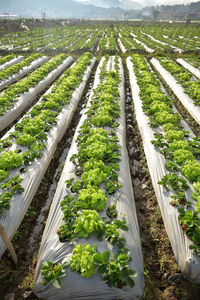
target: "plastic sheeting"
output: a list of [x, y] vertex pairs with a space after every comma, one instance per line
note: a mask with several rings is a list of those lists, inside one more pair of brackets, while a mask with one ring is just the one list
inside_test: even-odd
[[[107, 284], [103, 283], [99, 274], [95, 274], [88, 280], [82, 277], [76, 272], [71, 272], [68, 267], [66, 276], [62, 278], [62, 282], [61, 289], [58, 290], [51, 285], [43, 286], [40, 272], [42, 264], [47, 260], [58, 262], [68, 261], [72, 254], [73, 246], [66, 243], [61, 243], [56, 232], [59, 227], [62, 223], [63, 213], [60, 208], [60, 202], [67, 193], [65, 180], [75, 177], [75, 166], [70, 160], [71, 155], [77, 152], [76, 140], [78, 135], [78, 131], [86, 118], [86, 114], [82, 115], [73, 139], [57, 188], [51, 207], [44, 232], [39, 253], [35, 279], [35, 293], [40, 297], [47, 299], [62, 300], [73, 299], [80, 300], [78, 299], [93, 300], [122, 299], [126, 300], [133, 299], [140, 299], [143, 294], [144, 283], [143, 272], [143, 264], [138, 224], [130, 175], [126, 143], [125, 117], [124, 110], [124, 86], [122, 65], [120, 60], [120, 73], [122, 77], [122, 81], [120, 87], [120, 97], [121, 113], [119, 121], [120, 125], [117, 130], [117, 134], [119, 142], [122, 147], [121, 153], [122, 153], [120, 165], [119, 179], [119, 183], [124, 185], [118, 193], [122, 193], [116, 204], [119, 216], [125, 214], [129, 229], [128, 232], [122, 232], [127, 242], [127, 246], [130, 250], [133, 259], [130, 265], [136, 271], [138, 275], [135, 279], [135, 284], [134, 289], [126, 286], [121, 289], [115, 288], [109, 288]], [[100, 253], [108, 249], [113, 252], [112, 246], [104, 240], [100, 241], [94, 237], [89, 237], [86, 239], [78, 239], [77, 243], [95, 243]], [[99, 74], [104, 58], [102, 58], [96, 74], [93, 89], [97, 87], [99, 83]], [[115, 201], [117, 196], [111, 196], [108, 200], [109, 205]], [[93, 93], [91, 91], [89, 102], [91, 101]], [[110, 67], [110, 61], [107, 65]], [[106, 213], [100, 213], [101, 216]]]
[[[44, 48], [54, 44], [62, 40], [65, 40], [62, 38], [61, 40], [61, 38], [57, 40], [49, 43], [43, 46], [37, 48], [36, 51], [40, 51], [44, 50]], [[51, 49], [56, 49], [53, 47], [51, 47]], [[23, 50], [27, 50], [29, 48], [25, 49], [27, 48], [23, 49]]]
[[179, 58], [178, 57], [177, 62], [180, 64], [190, 72], [195, 75], [199, 80], [200, 78], [200, 70], [194, 67], [183, 59]]
[[[164, 45], [168, 46], [169, 44], [166, 43], [156, 39], [152, 36], [146, 33], [143, 32], [141, 33], [147, 36], [152, 40], [163, 45]], [[170, 46], [171, 46], [172, 45], [170, 45]]]
[[123, 53], [127, 52], [127, 50], [122, 43], [119, 37], [118, 39], [119, 47], [122, 52]]
[[162, 67], [158, 60], [152, 57], [151, 62], [163, 78], [173, 92], [179, 100], [189, 113], [196, 121], [199, 125], [200, 123], [200, 108], [199, 106], [195, 106], [193, 100], [186, 94], [185, 94], [184, 90], [181, 85], [177, 83], [175, 78], [166, 70]]
[[147, 52], [151, 53], [155, 52], [155, 50], [150, 48], [146, 46], [147, 45], [137, 39], [135, 35], [131, 33], [130, 33], [134, 38], [135, 42], [143, 46]]
[[0, 89], [1, 91], [4, 87], [9, 85], [15, 82], [20, 79], [25, 75], [31, 71], [42, 65], [44, 62], [48, 61], [48, 58], [45, 56], [43, 56], [34, 61], [28, 66], [26, 66], [23, 68], [17, 73], [13, 75], [9, 78], [1, 82], [0, 83]]
[[[9, 210], [4, 212], [0, 218], [0, 223], [5, 229], [5, 231], [9, 239], [11, 239], [21, 222], [38, 188], [41, 181], [52, 158], [56, 149], [58, 143], [62, 138], [71, 121], [71, 120], [81, 98], [92, 69], [95, 63], [96, 59], [94, 57], [91, 64], [87, 69], [84, 75], [81, 83], [77, 89], [74, 92], [71, 99], [69, 104], [64, 107], [60, 113], [57, 118], [57, 124], [52, 128], [48, 134], [47, 140], [45, 143], [46, 147], [45, 151], [43, 155], [40, 159], [35, 160], [28, 168], [26, 165], [27, 172], [19, 176], [24, 179], [21, 184], [25, 189], [23, 193], [14, 195], [11, 201], [11, 206]], [[6, 248], [3, 241], [0, 236], [0, 258], [4, 252]], [[14, 150], [18, 149], [27, 150], [27, 148], [18, 145], [14, 143], [10, 149], [14, 151]], [[16, 169], [11, 172], [11, 176], [19, 175], [21, 167]], [[14, 127], [3, 137], [6, 138], [10, 132], [14, 131]]]
[[8, 126], [23, 113], [24, 110], [33, 102], [37, 95], [45, 89], [63, 70], [73, 61], [73, 57], [69, 57], [64, 60], [62, 64], [61, 64], [55, 69], [47, 75], [47, 77], [40, 81], [35, 87], [31, 87], [28, 92], [27, 92], [23, 94], [19, 97], [17, 102], [15, 102], [14, 106], [2, 116], [0, 118], [0, 131], [4, 129]]
[[[193, 253], [189, 248], [191, 242], [184, 233], [178, 221], [178, 214], [177, 209], [170, 205], [169, 203], [171, 199], [171, 193], [164, 190], [163, 186], [156, 183], [161, 180], [163, 176], [167, 174], [165, 167], [165, 158], [160, 152], [159, 153], [151, 142], [154, 138], [155, 140], [154, 133], [158, 133], [158, 130], [154, 129], [149, 126], [149, 119], [143, 111], [142, 108], [142, 102], [139, 95], [139, 88], [136, 77], [133, 70], [133, 66], [130, 57], [127, 60], [127, 65], [129, 73], [131, 88], [135, 110], [136, 117], [143, 143], [144, 150], [149, 170], [156, 195], [160, 208], [165, 227], [171, 243], [173, 251], [179, 266], [184, 276], [188, 279], [200, 285], [200, 258]], [[191, 130], [185, 122], [181, 121], [184, 129], [190, 131], [190, 137], [195, 137]], [[191, 197], [191, 194], [189, 191], [187, 195], [195, 207], [196, 203]]]
[[0, 71], [6, 68], [22, 61], [24, 58], [23, 56], [19, 56], [15, 58], [14, 58], [11, 60], [0, 66]]
[[143, 32], [142, 33], [147, 36], [152, 40], [163, 45], [164, 45], [168, 46], [172, 48], [177, 52], [182, 53], [183, 51], [183, 50], [172, 45], [161, 41], [156, 39], [152, 36]]

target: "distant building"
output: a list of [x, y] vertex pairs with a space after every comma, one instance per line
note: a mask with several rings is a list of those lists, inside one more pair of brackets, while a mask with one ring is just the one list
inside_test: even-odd
[[9, 19], [18, 18], [18, 15], [10, 14], [5, 12], [2, 14], [0, 14], [0, 18]]

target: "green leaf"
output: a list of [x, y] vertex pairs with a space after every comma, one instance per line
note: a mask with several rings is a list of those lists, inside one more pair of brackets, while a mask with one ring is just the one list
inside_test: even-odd
[[137, 272], [132, 269], [128, 269], [128, 272], [129, 276], [133, 277], [137, 277]]
[[104, 262], [103, 261], [102, 255], [98, 253], [97, 254], [96, 253], [94, 257], [95, 261], [95, 262], [100, 263]]
[[183, 207], [179, 207], [178, 210], [178, 211], [180, 214], [184, 214], [185, 212], [185, 211]]
[[111, 253], [109, 251], [105, 251], [102, 255], [103, 262], [108, 262], [110, 258]]
[[197, 248], [192, 244], [190, 246], [189, 244], [189, 249], [193, 250]]
[[61, 286], [61, 280], [59, 279], [56, 280], [55, 279], [52, 283], [55, 288], [59, 288], [60, 290]]
[[135, 284], [134, 280], [129, 277], [127, 280], [127, 284], [131, 287], [133, 288]]
[[106, 272], [107, 268], [105, 264], [103, 264], [98, 267], [98, 272], [102, 274]]

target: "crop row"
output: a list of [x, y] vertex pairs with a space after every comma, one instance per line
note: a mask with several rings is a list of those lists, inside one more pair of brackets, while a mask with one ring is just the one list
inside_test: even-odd
[[188, 58], [187, 57], [185, 58], [184, 59], [191, 64], [196, 68], [200, 70], [200, 58], [198, 57], [196, 57]]
[[[12, 237], [20, 223], [32, 199], [54, 153], [57, 144], [62, 137], [72, 117], [73, 113], [80, 99], [88, 78], [91, 71], [90, 65], [94, 64], [94, 60], [91, 55], [86, 53], [68, 70], [66, 70], [62, 77], [57, 81], [47, 94], [42, 97], [39, 103], [18, 122], [1, 140], [0, 168], [1, 192], [0, 200], [1, 216], [1, 224], [3, 224], [9, 237]], [[1, 240], [0, 254], [4, 252], [5, 248]], [[79, 86], [79, 90], [75, 90]], [[22, 195], [18, 194], [22, 191]]]
[[20, 70], [26, 66], [27, 66], [33, 62], [35, 60], [41, 56], [38, 54], [32, 54], [31, 56], [25, 59], [21, 62], [12, 66], [11, 66], [8, 68], [7, 68], [0, 72], [0, 81], [7, 79], [14, 74], [20, 71]]
[[[200, 155], [200, 140], [192, 132], [185, 122], [183, 122], [172, 104], [171, 100], [163, 90], [157, 77], [148, 65], [144, 58], [134, 55], [129, 61], [129, 70], [131, 78], [134, 103], [136, 110], [136, 116], [143, 140], [146, 155], [153, 184], [161, 210], [165, 226], [167, 230], [172, 247], [180, 267], [185, 276], [198, 283], [200, 282], [200, 269], [198, 257], [200, 253], [200, 219], [199, 215], [200, 191], [200, 165], [199, 161]], [[160, 150], [160, 155], [156, 150]], [[195, 252], [189, 251], [189, 248]]]
[[6, 61], [6, 62], [1, 65], [0, 66], [0, 71], [17, 63], [18, 63], [24, 59], [24, 57], [22, 56], [17, 56], [17, 57], [13, 55], [9, 55], [1, 58], [4, 59], [5, 57]]
[[99, 51], [118, 51], [117, 45], [115, 40], [114, 33], [110, 34], [107, 35], [107, 34], [103, 37], [102, 38], [99, 42], [98, 47]]
[[8, 55], [0, 58], [0, 65], [4, 64], [10, 60], [11, 60], [16, 57], [12, 54], [10, 55]]
[[[129, 299], [133, 296], [141, 296], [143, 283], [141, 252], [138, 227], [131, 185], [127, 154], [125, 148], [125, 129], [123, 78], [122, 65], [118, 57], [108, 57], [101, 60], [87, 108], [79, 123], [54, 197], [43, 238], [38, 261], [35, 290], [40, 297], [48, 298], [48, 295], [57, 295], [61, 300], [70, 297], [78, 298], [87, 293], [87, 299], [93, 299], [95, 287], [95, 297], [107, 299], [116, 298]], [[48, 290], [40, 283], [44, 285], [52, 284], [55, 286], [48, 285]], [[55, 287], [61, 286], [60, 291], [56, 291]], [[136, 275], [135, 270], [137, 270], [137, 277], [133, 280]]]
[[55, 28], [45, 29], [38, 31], [38, 29], [35, 29], [28, 33], [23, 32], [17, 33], [16, 34], [13, 38], [9, 37], [9, 39], [3, 38], [1, 38], [1, 48], [5, 48], [10, 47], [8, 48], [12, 50], [19, 49], [23, 50], [25, 48], [30, 49], [28, 50], [33, 49], [33, 44], [37, 49], [37, 47], [41, 47], [48, 43], [50, 42], [48, 41], [55, 41], [61, 38], [63, 38], [72, 35], [77, 31], [76, 27], [72, 28], [54, 27]]
[[159, 60], [162, 66], [172, 74], [182, 86], [183, 87], [185, 92], [193, 99], [195, 105], [200, 105], [200, 80], [196, 80], [198, 79], [192, 77], [192, 74], [188, 72], [185, 68], [179, 65], [171, 60], [167, 58], [160, 58]]
[[144, 50], [144, 47], [140, 44], [139, 44], [131, 37], [126, 37], [120, 36], [120, 40], [125, 49], [126, 50], [121, 52], [130, 51], [135, 49], [139, 49]]
[[[45, 231], [41, 248], [36, 277], [36, 291], [41, 297], [59, 293], [53, 288], [62, 286], [66, 294], [73, 282], [79, 282], [79, 275], [93, 281], [80, 281], [80, 288], [73, 292], [76, 297], [82, 291], [88, 291], [100, 276], [102, 280], [98, 285], [97, 292], [100, 296], [103, 290], [113, 297], [141, 296], [143, 288], [142, 262], [138, 227], [134, 204], [134, 200], [128, 177], [127, 155], [125, 155], [123, 87], [123, 70], [120, 58], [106, 56], [101, 62], [96, 75], [96, 83], [90, 96], [89, 104], [76, 132], [54, 200]], [[200, 139], [196, 138], [177, 112], [169, 96], [164, 92], [156, 74], [144, 58], [137, 55], [127, 59], [133, 96], [135, 103], [138, 123], [145, 147], [149, 141], [146, 152], [150, 172], [165, 224], [178, 262], [185, 276], [195, 282], [200, 282], [198, 258], [200, 254]], [[1, 141], [0, 168], [1, 195], [0, 200], [1, 219], [4, 224], [9, 237], [11, 237], [21, 221], [26, 210], [53, 155], [57, 144], [69, 123], [81, 95], [90, 72], [88, 68], [94, 64], [94, 57], [86, 52], [71, 68], [66, 70], [53, 86], [30, 111], [15, 126]], [[48, 73], [66, 60], [66, 55], [60, 54], [42, 67], [25, 78], [29, 86], [24, 85], [25, 90], [20, 89], [23, 85], [19, 84], [19, 95], [40, 82]], [[180, 82], [193, 79], [193, 76], [168, 59], [168, 67]], [[74, 96], [74, 92], [81, 84], [85, 81], [78, 95]], [[22, 207], [19, 218], [16, 214], [16, 206]], [[53, 283], [54, 287], [48, 286], [48, 290], [42, 286], [42, 280], [45, 285]], [[5, 93], [14, 90], [17, 84], [6, 89]], [[69, 109], [75, 97], [76, 105]], [[115, 38], [109, 31], [108, 36]], [[92, 297], [92, 290], [87, 297]], [[131, 205], [126, 199], [133, 201]], [[2, 253], [6, 248], [2, 245]], [[93, 37], [98, 35], [97, 31]]]
[[0, 96], [0, 114], [1, 116], [5, 114], [8, 110], [12, 108], [18, 99], [19, 95], [20, 95], [26, 92], [32, 87], [33, 87], [43, 79], [51, 71], [60, 64], [61, 64], [66, 57], [66, 55], [64, 54], [60, 54], [46, 63], [38, 69], [33, 72], [25, 78], [16, 83], [11, 86], [6, 88]]
[[[190, 59], [190, 60], [180, 58], [179, 57], [176, 61], [186, 69], [194, 75], [199, 79], [200, 79], [200, 64], [198, 68], [198, 65], [196, 63], [195, 65], [195, 60]], [[197, 67], [195, 67], [196, 65]]]
[[[186, 93], [184, 89], [180, 84], [176, 82], [176, 79], [172, 76], [170, 72], [169, 72], [164, 68], [163, 68], [158, 60], [152, 57], [151, 62], [152, 64], [160, 75], [161, 78], [167, 85], [173, 93], [178, 99], [185, 108], [187, 111], [197, 123], [198, 124], [200, 124], [200, 107], [196, 105], [195, 104], [194, 99], [190, 98]], [[187, 72], [186, 73], [184, 68], [183, 73], [181, 73], [180, 73], [179, 77], [183, 76], [184, 78], [185, 74], [190, 77], [193, 76]], [[196, 81], [190, 81], [193, 82], [197, 82], [195, 78], [193, 79]], [[198, 89], [197, 91], [196, 90], [198, 96]], [[182, 68], [181, 67], [181, 72], [182, 72]]]
[[1, 90], [6, 86], [17, 81], [31, 71], [32, 71], [38, 67], [48, 59], [44, 57], [43, 56], [42, 58], [40, 54], [32, 54], [21, 62], [11, 66], [1, 71], [0, 72], [0, 90]]

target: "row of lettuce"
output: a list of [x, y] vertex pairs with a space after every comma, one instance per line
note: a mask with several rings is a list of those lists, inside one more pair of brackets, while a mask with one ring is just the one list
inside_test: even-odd
[[[191, 30], [190, 35], [185, 36], [185, 32], [180, 33], [182, 30], [181, 26], [179, 25], [173, 28], [166, 29], [164, 25], [162, 28], [158, 28], [157, 25], [149, 27], [147, 26], [139, 27], [141, 26], [129, 26], [121, 24], [115, 27], [121, 32], [123, 37], [127, 35], [128, 32], [133, 32], [141, 42], [144, 42], [147, 46], [152, 48], [156, 50], [167, 51], [172, 51], [176, 48], [182, 49], [184, 51], [190, 51], [199, 50], [199, 45], [200, 47], [198, 36], [199, 36], [198, 29], [194, 30], [195, 31]], [[194, 33], [196, 30], [196, 39]]]
[[1, 94], [0, 95], [0, 116], [4, 115], [7, 111], [11, 109], [15, 104], [15, 103], [19, 101], [19, 96], [29, 91], [29, 89], [33, 88], [34, 87], [44, 79], [47, 77], [50, 72], [63, 63], [63, 61], [67, 58], [67, 54], [61, 54], [56, 56], [49, 61], [44, 64], [39, 68], [29, 74], [29, 75], [15, 83], [5, 88]]
[[28, 49], [26, 50], [36, 49], [40, 47], [44, 47], [48, 44], [51, 43], [55, 43], [58, 39], [67, 40], [67, 38], [80, 32], [80, 30], [78, 30], [76, 26], [72, 27], [64, 28], [60, 26], [54, 26], [56, 27], [48, 28], [44, 28], [40, 30], [36, 28], [32, 30], [28, 33], [24, 32], [19, 32], [12, 36], [7, 35], [3, 37], [1, 37], [1, 43], [0, 47], [3, 49], [9, 48], [15, 50], [15, 49], [19, 50]]
[[[10, 131], [7, 137], [0, 140], [0, 179], [2, 192], [0, 196], [0, 214], [1, 214], [10, 207], [10, 201], [15, 193], [21, 192], [25, 189], [21, 186], [22, 179], [19, 170], [26, 172], [27, 167], [31, 165], [34, 160], [41, 157], [45, 152], [46, 143], [48, 132], [57, 124], [57, 118], [64, 107], [68, 104], [75, 89], [81, 82], [84, 74], [93, 57], [90, 53], [86, 53], [80, 57], [75, 65], [71, 68], [66, 70], [60, 78], [55, 83], [49, 93], [42, 96], [40, 103], [35, 105], [30, 112], [26, 113], [24, 117], [16, 124], [14, 129]], [[51, 66], [48, 65], [48, 69], [54, 67], [59, 63], [61, 63], [66, 57], [64, 54], [59, 55], [52, 61], [53, 65]], [[12, 177], [10, 175], [17, 167], [20, 174]], [[16, 151], [10, 149], [15, 142], [18, 146]], [[44, 74], [44, 70], [40, 73]]]
[[144, 50], [144, 47], [136, 42], [133, 38], [133, 37], [128, 36], [124, 35], [126, 36], [122, 36], [121, 35], [120, 40], [122, 44], [128, 52], [129, 51], [136, 49]]
[[194, 102], [194, 104], [199, 106], [200, 104], [200, 80], [196, 79], [195, 76], [194, 76], [183, 67], [179, 65], [175, 62], [172, 60], [168, 58], [159, 58], [159, 61], [164, 68], [171, 73], [182, 86], [184, 89], [184, 90]]
[[15, 55], [13, 54], [11, 54], [6, 56], [0, 57], [0, 66], [11, 60], [15, 58]]
[[114, 32], [107, 31], [105, 35], [106, 36], [103, 36], [100, 40], [98, 45], [99, 49], [99, 51], [103, 52], [104, 51], [111, 51], [115, 52], [119, 50], [118, 49], [114, 35]]
[[[115, 202], [110, 205], [108, 200], [111, 195], [116, 195], [120, 190], [121, 186], [118, 181], [119, 162], [121, 156], [119, 143], [116, 131], [119, 125], [117, 121], [120, 115], [120, 99], [119, 88], [121, 80], [119, 73], [119, 60], [116, 56], [113, 62], [114, 69], [106, 70], [109, 58], [107, 56], [102, 64], [99, 76], [100, 82], [93, 91], [89, 107], [86, 113], [87, 117], [80, 128], [76, 141], [77, 145], [77, 152], [72, 155], [70, 159], [75, 166], [75, 172], [76, 178], [72, 177], [66, 181], [67, 194], [60, 203], [60, 208], [63, 213], [63, 224], [56, 230], [61, 243], [69, 243], [75, 245], [72, 256], [67, 263], [55, 263], [51, 261], [47, 261], [42, 265], [41, 271], [44, 285], [51, 283], [56, 287], [60, 287], [62, 283], [61, 277], [66, 276], [66, 269], [80, 273], [81, 276], [88, 279], [96, 272], [100, 273], [103, 282], [110, 287], [115, 287], [120, 288], [127, 285], [133, 288], [136, 272], [128, 266], [131, 260], [130, 252], [126, 246], [126, 240], [121, 235], [120, 231], [127, 231], [128, 228], [126, 219], [120, 219], [118, 213], [116, 203], [119, 200], [117, 196]], [[85, 239], [89, 238], [94, 235], [101, 241], [107, 241], [114, 250], [115, 256], [108, 250], [100, 253], [96, 244], [91, 245], [90, 243], [78, 242], [77, 239]]]
[[198, 69], [200, 69], [200, 58], [197, 56], [193, 56], [195, 57], [190, 58], [192, 57], [186, 57], [183, 59], [192, 65], [192, 66]]
[[98, 37], [102, 36], [103, 29], [99, 28], [96, 25], [85, 28], [87, 29], [85, 31], [83, 27], [78, 29], [77, 26], [65, 27], [59, 27], [59, 26], [46, 30], [37, 33], [37, 30], [33, 30], [32, 34], [26, 35], [18, 33], [16, 34], [17, 38], [13, 37], [7, 38], [6, 37], [2, 38], [0, 48], [3, 49], [9, 49], [15, 51], [15, 50], [20, 51], [34, 50], [38, 51], [52, 49], [63, 49], [68, 48], [70, 51], [83, 49], [86, 50], [90, 50], [95, 44], [98, 39]]
[[[198, 29], [191, 30], [189, 37], [187, 28], [187, 37], [184, 32], [180, 33], [182, 29], [180, 25], [177, 25], [175, 31], [173, 27], [169, 31], [166, 27], [161, 28], [157, 28], [157, 26], [150, 27], [132, 26], [127, 26], [127, 24], [117, 24], [112, 28], [109, 26], [101, 24], [101, 26], [96, 24], [92, 25], [82, 24], [82, 26], [74, 26], [70, 25], [61, 26], [55, 25], [50, 28], [33, 28], [28, 32], [17, 32], [14, 34], [8, 34], [1, 37], [1, 41], [0, 48], [3, 49], [23, 50], [48, 49], [56, 49], [68, 47], [72, 41], [77, 42], [76, 49], [81, 49], [84, 45], [87, 39], [92, 34], [95, 38], [95, 30], [99, 31], [98, 37], [102, 36], [101, 32], [106, 31], [107, 33], [100, 44], [101, 50], [109, 50], [116, 51], [117, 49], [115, 39], [118, 38], [118, 32], [120, 32], [125, 43], [128, 38], [127, 49], [140, 49], [140, 44], [131, 41], [130, 32], [133, 32], [139, 41], [146, 44], [149, 47], [159, 51], [173, 51], [177, 48], [187, 51], [199, 50], [200, 47]], [[93, 48], [91, 43], [90, 45], [86, 45], [87, 49]], [[81, 43], [79, 45], [79, 39], [81, 39]], [[191, 36], [193, 32], [195, 36]], [[93, 41], [95, 44], [95, 39]]]
[[0, 82], [7, 79], [21, 70], [25, 67], [27, 67], [35, 60], [39, 59], [42, 56], [39, 54], [32, 54], [21, 62], [9, 67], [5, 69], [0, 72]]
[[[189, 132], [183, 129], [181, 125], [181, 119], [179, 115], [173, 111], [172, 101], [163, 91], [157, 78], [155, 73], [152, 71], [143, 57], [136, 55], [131, 58], [134, 66], [134, 71], [137, 77], [137, 81], [140, 89], [140, 97], [143, 103], [143, 109], [150, 120], [150, 126], [163, 129], [155, 135], [155, 139], [152, 142], [164, 156], [166, 160], [165, 167], [168, 173], [168, 174], [163, 177], [159, 184], [162, 184], [167, 191], [172, 191], [173, 195], [170, 204], [177, 208], [179, 213], [179, 222], [185, 232], [192, 241], [194, 243], [190, 246], [199, 256], [200, 252], [200, 165], [199, 161], [200, 155], [200, 139], [196, 137], [192, 138], [189, 137]], [[192, 207], [191, 201], [187, 200], [186, 192], [190, 189], [188, 184], [193, 184], [193, 189], [192, 197], [196, 202], [195, 207]]]

